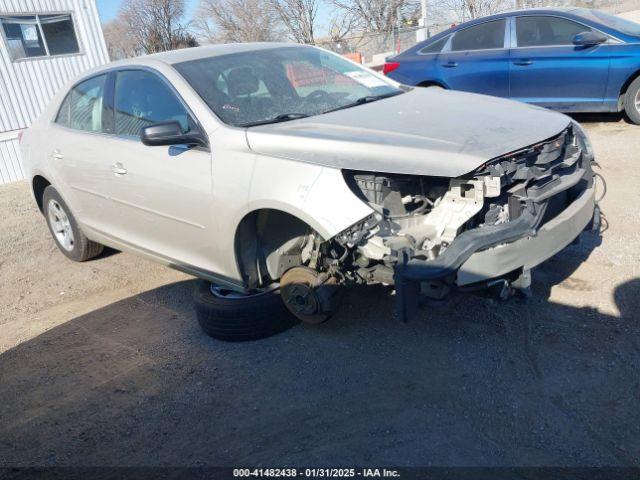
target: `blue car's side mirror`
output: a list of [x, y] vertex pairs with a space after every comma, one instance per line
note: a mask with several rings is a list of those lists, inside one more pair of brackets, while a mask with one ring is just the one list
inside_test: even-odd
[[608, 37], [601, 33], [592, 30], [579, 33], [574, 37], [573, 41], [574, 45], [579, 46], [588, 47], [598, 45], [603, 43], [607, 41]]

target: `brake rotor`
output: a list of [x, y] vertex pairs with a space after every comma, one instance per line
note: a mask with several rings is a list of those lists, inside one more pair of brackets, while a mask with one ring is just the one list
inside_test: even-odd
[[311, 324], [319, 324], [328, 320], [334, 312], [336, 307], [336, 282], [335, 278], [307, 267], [293, 267], [283, 274], [280, 281], [280, 287], [281, 295], [288, 310], [303, 322]]

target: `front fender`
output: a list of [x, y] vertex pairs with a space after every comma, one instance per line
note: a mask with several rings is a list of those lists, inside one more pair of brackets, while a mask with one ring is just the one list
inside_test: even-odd
[[373, 210], [363, 202], [350, 190], [343, 177], [342, 170], [272, 157], [267, 161], [259, 160], [256, 164], [248, 206], [250, 211], [265, 209], [276, 209], [290, 214], [303, 221], [320, 234], [325, 240], [329, 239], [371, 214]]

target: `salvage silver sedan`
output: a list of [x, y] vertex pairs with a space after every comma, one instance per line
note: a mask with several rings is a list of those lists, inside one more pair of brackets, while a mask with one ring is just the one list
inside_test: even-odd
[[99, 255], [104, 245], [142, 255], [202, 278], [196, 297], [201, 326], [212, 336], [229, 340], [257, 339], [288, 327], [293, 318], [320, 324], [335, 311], [341, 286], [380, 283], [396, 285], [399, 316], [407, 318], [419, 294], [442, 298], [452, 289], [498, 283], [510, 289], [528, 289], [531, 269], [570, 244], [591, 223], [595, 211], [592, 149], [581, 127], [564, 115], [498, 98], [433, 89], [410, 89], [336, 55], [314, 47], [285, 44], [217, 45], [171, 52], [114, 63], [87, 73], [62, 92], [22, 139], [23, 155], [35, 198], [62, 253], [79, 262]]

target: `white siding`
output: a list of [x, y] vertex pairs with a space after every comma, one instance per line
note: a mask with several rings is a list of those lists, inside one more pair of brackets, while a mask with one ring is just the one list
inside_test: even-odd
[[0, 184], [16, 181], [24, 178], [24, 174], [21, 163], [19, 146], [17, 138], [1, 141], [0, 142]]
[[[108, 57], [95, 0], [0, 0], [0, 14], [53, 13], [69, 12], [72, 14], [80, 49], [80, 54], [35, 58], [12, 61], [4, 41], [4, 35], [0, 34], [0, 134], [25, 128], [37, 117], [57, 91], [68, 81], [88, 69], [108, 62]], [[0, 143], [0, 183], [6, 183], [5, 172], [11, 171], [16, 158], [15, 141], [11, 141], [12, 148], [7, 141]]]

